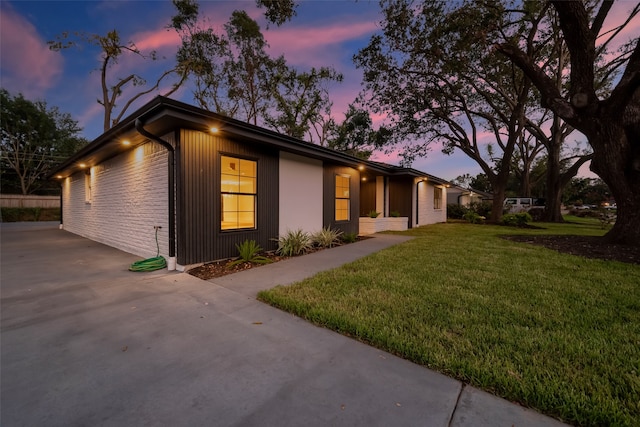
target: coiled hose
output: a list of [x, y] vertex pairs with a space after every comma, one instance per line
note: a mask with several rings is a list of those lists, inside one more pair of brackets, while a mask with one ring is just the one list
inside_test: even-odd
[[165, 258], [159, 255], [158, 231], [160, 227], [156, 227], [155, 233], [155, 237], [157, 246], [157, 256], [152, 258], [147, 259], [134, 262], [129, 268], [130, 271], [139, 272], [145, 272], [158, 270], [166, 267], [167, 263]]

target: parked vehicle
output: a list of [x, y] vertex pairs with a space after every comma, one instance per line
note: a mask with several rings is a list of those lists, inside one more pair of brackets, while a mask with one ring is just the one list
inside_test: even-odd
[[504, 202], [504, 213], [514, 213], [529, 212], [533, 207], [540, 208], [544, 208], [544, 199], [540, 199], [528, 197], [517, 197], [513, 198], [506, 198]]

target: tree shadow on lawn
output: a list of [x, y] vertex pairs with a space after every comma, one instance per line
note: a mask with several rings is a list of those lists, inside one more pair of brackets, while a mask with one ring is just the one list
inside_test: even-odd
[[591, 236], [559, 235], [503, 235], [503, 239], [543, 246], [547, 248], [555, 250], [559, 252], [591, 258], [606, 260], [611, 260], [633, 264], [640, 264], [640, 246], [635, 246], [609, 243], [605, 241], [603, 237]]

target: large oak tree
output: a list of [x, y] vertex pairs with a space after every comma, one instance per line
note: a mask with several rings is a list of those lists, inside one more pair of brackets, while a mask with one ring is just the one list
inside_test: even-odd
[[560, 27], [570, 55], [570, 81], [566, 91], [560, 89], [554, 80], [516, 44], [509, 40], [496, 44], [496, 49], [524, 72], [540, 92], [542, 106], [550, 109], [567, 123], [587, 136], [589, 143], [593, 149], [593, 159], [590, 167], [609, 186], [618, 206], [616, 223], [606, 236], [607, 241], [640, 245], [640, 46], [638, 38], [630, 41], [627, 49], [628, 55], [614, 55], [611, 61], [610, 73], [617, 69], [623, 70], [619, 80], [606, 98], [598, 97], [597, 88], [598, 78], [596, 74], [597, 63], [603, 48], [609, 41], [638, 16], [640, 5], [636, 4], [631, 11], [627, 20], [607, 34], [601, 34], [604, 22], [612, 7], [614, 1], [602, 1], [592, 15], [582, 1], [550, 1], [557, 12]]

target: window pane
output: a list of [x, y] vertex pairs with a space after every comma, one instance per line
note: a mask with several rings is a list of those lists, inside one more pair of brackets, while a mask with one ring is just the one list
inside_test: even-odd
[[241, 176], [240, 178], [239, 185], [239, 189], [234, 191], [244, 193], [256, 194], [256, 178], [252, 177], [245, 177]]
[[238, 228], [255, 228], [255, 217], [254, 212], [239, 212], [238, 215]]
[[248, 177], [256, 177], [256, 169], [257, 163], [254, 161], [240, 159], [240, 175]]
[[234, 193], [240, 192], [238, 177], [226, 174], [221, 174], [221, 191], [224, 192], [236, 192]]
[[236, 159], [231, 157], [223, 156], [221, 158], [221, 173], [226, 174], [239, 176], [240, 168], [240, 159]]
[[254, 204], [255, 198], [255, 196], [249, 195], [248, 196], [244, 195], [240, 195], [239, 197], [238, 195], [238, 209], [236, 209], [240, 212], [254, 212], [255, 208]]
[[224, 230], [229, 229], [233, 229], [238, 228], [238, 216], [237, 212], [233, 211], [234, 212], [223, 212], [222, 216], [221, 227]]
[[222, 211], [225, 212], [237, 212], [238, 208], [238, 196], [236, 195], [227, 194], [223, 194], [221, 199], [222, 201]]

